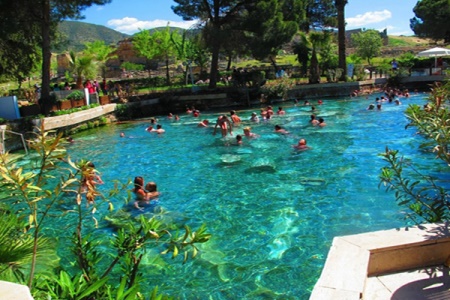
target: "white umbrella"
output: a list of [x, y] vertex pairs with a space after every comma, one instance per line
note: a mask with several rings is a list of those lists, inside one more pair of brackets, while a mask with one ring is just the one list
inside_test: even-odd
[[448, 56], [450, 56], [450, 49], [449, 49], [437, 47], [434, 48], [419, 52], [417, 55], [417, 56], [422, 57], [435, 57], [435, 67], [437, 67], [437, 57]]

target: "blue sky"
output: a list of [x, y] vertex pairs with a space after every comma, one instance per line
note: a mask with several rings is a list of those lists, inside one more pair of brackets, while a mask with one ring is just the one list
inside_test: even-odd
[[[170, 26], [186, 28], [191, 26], [194, 22], [184, 22], [181, 17], [173, 13], [171, 6], [175, 5], [174, 1], [164, 0], [112, 0], [112, 2], [103, 6], [94, 6], [87, 9], [82, 14], [86, 17], [82, 21], [105, 26], [124, 33], [131, 34], [137, 32], [141, 29], [147, 29], [165, 26], [170, 22]], [[376, 0], [372, 1], [362, 0], [349, 0], [345, 12], [347, 24], [347, 29], [351, 29], [360, 28], [382, 30], [386, 28], [389, 35], [403, 35], [410, 36], [414, 34], [409, 27], [409, 20], [414, 17], [413, 9], [418, 0]]]

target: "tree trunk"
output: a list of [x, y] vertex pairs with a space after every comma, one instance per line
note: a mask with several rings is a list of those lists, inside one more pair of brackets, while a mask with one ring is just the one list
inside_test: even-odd
[[278, 68], [275, 58], [271, 55], [270, 54], [269, 58], [274, 68], [275, 75], [277, 73], [278, 69]]
[[220, 42], [215, 40], [212, 49], [212, 55], [210, 73], [210, 77], [209, 88], [216, 88], [217, 84], [217, 77], [218, 65], [220, 46]]
[[41, 98], [38, 100], [41, 106], [41, 110], [44, 115], [48, 114], [51, 106], [49, 102], [50, 96], [50, 79], [51, 57], [50, 34], [50, 0], [42, 0], [42, 15], [43, 17], [41, 30], [42, 34], [42, 73], [41, 94]]
[[316, 51], [317, 50], [313, 49], [310, 64], [310, 72], [309, 83], [312, 84], [320, 83], [320, 74], [319, 65], [317, 57]]
[[[209, 84], [209, 88], [216, 88], [217, 84], [219, 54], [221, 46], [221, 42], [220, 37], [222, 33], [220, 24], [212, 22], [213, 29], [211, 34], [215, 36], [211, 41], [212, 45], [211, 50], [212, 53], [209, 80], [210, 80]], [[218, 5], [219, 1], [214, 1], [215, 11], [214, 15], [213, 20], [220, 20], [219, 15], [219, 7], [215, 7]]]
[[335, 0], [335, 4], [337, 9], [338, 19], [338, 48], [339, 58], [338, 62], [339, 68], [343, 69], [341, 76], [340, 81], [347, 81], [347, 75], [346, 52], [346, 47], [345, 24], [345, 6], [348, 1], [346, 0]]
[[227, 71], [230, 71], [231, 69], [232, 60], [232, 56], [230, 55], [229, 54], [227, 61]]
[[165, 61], [166, 67], [166, 82], [169, 87], [171, 84], [170, 80], [169, 65], [169, 60], [167, 57]]

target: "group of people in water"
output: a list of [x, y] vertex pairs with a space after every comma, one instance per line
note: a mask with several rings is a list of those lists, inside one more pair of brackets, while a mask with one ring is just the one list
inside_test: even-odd
[[136, 176], [134, 180], [134, 187], [132, 191], [136, 196], [136, 200], [134, 203], [135, 208], [139, 209], [143, 209], [143, 205], [150, 203], [150, 201], [155, 199], [158, 198], [160, 193], [157, 191], [157, 187], [156, 183], [151, 181], [144, 185], [144, 178], [141, 176]]
[[[134, 185], [133, 192], [137, 198], [133, 206], [138, 209], [142, 209], [145, 205], [158, 198], [160, 194], [157, 190], [156, 182], [149, 182], [144, 185], [144, 178], [138, 175], [134, 180]], [[229, 136], [233, 136], [233, 129], [240, 126], [244, 123], [235, 110], [230, 110], [229, 115], [221, 113], [217, 118], [213, 128], [213, 135], [220, 131], [222, 138]], [[270, 105], [261, 109], [259, 115], [254, 111], [249, 119], [249, 123], [257, 123], [263, 121], [268, 121], [272, 119], [274, 115], [281, 116], [286, 116], [286, 111], [280, 106], [275, 112]], [[237, 134], [235, 137], [236, 140], [235, 145], [241, 145], [244, 143], [243, 138], [252, 139], [261, 137], [252, 131], [251, 126], [246, 126], [242, 128], [244, 134]], [[162, 125], [157, 123], [157, 119], [151, 118], [149, 126], [144, 129], [148, 132], [155, 132], [159, 134], [165, 133], [163, 128], [162, 130]], [[297, 144], [291, 146], [296, 150], [306, 150], [311, 149], [307, 144], [306, 139], [302, 138], [300, 138]], [[323, 127], [326, 125], [323, 118], [315, 119], [315, 115], [312, 114], [310, 124], [314, 126]], [[207, 119], [202, 119], [196, 126], [201, 128], [212, 127], [211, 122]], [[191, 115], [195, 118], [200, 117], [200, 111], [194, 108], [187, 108], [186, 113]], [[278, 125], [274, 125], [274, 132], [281, 134], [288, 134], [290, 132]], [[169, 113], [166, 119], [178, 121], [179, 117]], [[318, 105], [323, 104], [322, 100], [318, 100]], [[304, 102], [305, 106], [312, 105], [308, 102]], [[122, 132], [121, 137], [126, 136]]]
[[[143, 177], [137, 176], [134, 181], [134, 186], [133, 191], [136, 196], [136, 200], [134, 206], [139, 209], [147, 203], [158, 198], [160, 194], [157, 190], [156, 182], [148, 182], [145, 186]], [[229, 136], [233, 136], [233, 129], [244, 123], [235, 110], [230, 110], [229, 115], [223, 114], [218, 116], [213, 128], [213, 136], [219, 131], [223, 139]], [[252, 112], [250, 117], [246, 123], [257, 123], [272, 120], [273, 116], [286, 116], [286, 111], [280, 106], [275, 112], [271, 105], [261, 109], [260, 113]], [[394, 102], [397, 106], [401, 104], [399, 96], [410, 97], [407, 90], [402, 92], [389, 90], [385, 92], [385, 95], [375, 99], [375, 104], [370, 104], [367, 110], [381, 109], [382, 102]], [[303, 106], [309, 106], [311, 112], [309, 124], [320, 128], [327, 126], [323, 117], [317, 117], [316, 112], [316, 105], [321, 106], [324, 102], [320, 100], [313, 104], [307, 100], [303, 102]], [[243, 138], [251, 139], [261, 137], [257, 134], [252, 132], [252, 127], [247, 125], [242, 129], [244, 133], [235, 135], [236, 140], [235, 145], [241, 145], [244, 143]], [[151, 124], [146, 129], [146, 131], [161, 134], [165, 132], [161, 124], [157, 124], [157, 120], [152, 117]], [[306, 138], [299, 138], [298, 143], [291, 146], [294, 150], [302, 151], [312, 149], [307, 143]], [[289, 131], [277, 123], [274, 127], [274, 132], [284, 135], [290, 134]], [[192, 107], [186, 109], [186, 113], [191, 115], [196, 118], [200, 117], [200, 111]], [[196, 126], [203, 129], [212, 125], [209, 119], [202, 119]], [[166, 118], [177, 121], [179, 120], [178, 115], [169, 114]], [[301, 105], [296, 99], [295, 106]]]

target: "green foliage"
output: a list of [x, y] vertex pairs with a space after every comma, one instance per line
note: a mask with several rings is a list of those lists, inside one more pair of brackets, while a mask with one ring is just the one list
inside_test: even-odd
[[296, 56], [296, 60], [300, 63], [302, 71], [302, 74], [307, 74], [308, 63], [311, 51], [312, 51], [311, 44], [309, 40], [307, 35], [303, 33], [299, 33], [294, 36], [293, 43], [293, 51]]
[[[407, 208], [411, 211], [405, 216], [416, 223], [448, 221], [450, 218], [450, 206], [448, 190], [444, 187], [440, 186], [436, 184], [436, 178], [422, 174], [408, 161], [399, 155], [398, 151], [392, 150], [387, 148], [385, 153], [381, 155], [388, 165], [382, 169], [380, 177], [381, 183], [385, 185], [387, 190], [395, 192], [395, 196], [399, 205]], [[431, 90], [430, 97], [430, 102], [422, 108], [416, 105], [412, 105], [407, 109], [406, 114], [410, 122], [409, 126], [413, 126], [417, 128], [420, 134], [426, 138], [426, 141], [419, 146], [423, 149], [427, 149], [433, 151], [439, 159], [450, 165], [450, 156], [448, 146], [450, 142], [450, 134], [447, 123], [450, 118], [450, 113], [447, 106], [444, 106], [444, 102], [450, 97], [450, 84], [446, 83], [445, 85], [435, 84]], [[409, 179], [412, 177], [416, 179]]]
[[367, 59], [368, 64], [371, 65], [371, 59], [379, 55], [383, 44], [382, 39], [378, 31], [374, 30], [367, 30], [362, 32], [351, 35], [356, 47], [358, 55], [362, 57], [363, 59]]
[[424, 37], [433, 39], [437, 41], [443, 39], [447, 44], [450, 40], [450, 25], [448, 22], [448, 16], [450, 13], [450, 6], [448, 0], [423, 0], [417, 2], [416, 6], [412, 9], [416, 16], [410, 20], [410, 27], [418, 37]]
[[97, 74], [97, 66], [95, 62], [94, 57], [90, 54], [75, 54], [74, 52], [70, 52], [70, 67], [72, 72], [76, 75], [77, 79], [76, 83], [78, 88], [83, 88], [83, 77], [87, 79], [91, 78], [95, 78]]
[[294, 81], [290, 79], [285, 77], [267, 82], [264, 86], [261, 87], [260, 91], [264, 94], [267, 99], [271, 100], [278, 99], [282, 99], [280, 98], [286, 99], [288, 91], [294, 86]]
[[401, 74], [392, 74], [387, 78], [386, 82], [386, 86], [392, 88], [399, 88], [402, 84], [402, 78]]
[[[16, 264], [11, 266], [12, 273], [18, 282], [24, 282], [24, 274], [18, 266], [19, 259], [31, 259], [31, 269], [26, 275], [35, 299], [144, 299], [141, 293], [142, 286], [148, 284], [139, 269], [143, 256], [148, 255], [148, 249], [162, 247], [162, 254], [170, 254], [173, 259], [181, 256], [184, 264], [189, 258], [195, 258], [199, 250], [197, 245], [208, 241], [211, 237], [204, 224], [194, 231], [187, 225], [175, 234], [170, 232], [170, 226], [155, 218], [148, 219], [143, 215], [136, 219], [129, 218], [127, 224], [110, 237], [109, 246], [99, 241], [95, 231], [97, 220], [92, 214], [102, 205], [107, 204], [109, 211], [114, 211], [114, 207], [97, 189], [98, 180], [97, 172], [90, 161], [83, 160], [72, 162], [60, 140], [63, 135], [51, 136], [41, 128], [30, 143], [30, 147], [35, 151], [38, 157], [29, 171], [15, 164], [9, 154], [0, 154], [0, 184], [4, 193], [2, 199], [10, 202], [12, 210], [0, 215], [1, 222], [0, 235], [0, 264]], [[46, 272], [39, 272], [38, 276], [34, 275], [39, 257], [38, 252], [44, 243], [49, 247], [49, 242], [41, 237], [45, 221], [53, 217], [52, 206], [66, 193], [74, 194], [76, 218], [68, 220], [67, 228], [74, 228], [72, 239], [71, 253], [65, 252], [66, 259], [74, 263], [69, 266], [62, 265], [56, 273], [48, 263]], [[116, 197], [128, 187], [129, 182], [121, 185], [118, 181], [108, 195]], [[159, 294], [155, 287], [149, 299], [170, 299]], [[25, 219], [25, 224], [18, 226], [16, 214]], [[93, 222], [87, 222], [89, 214]], [[23, 233], [23, 226], [29, 233]], [[28, 207], [28, 211], [23, 210], [23, 206]]]
[[79, 90], [76, 90], [72, 92], [64, 99], [81, 100], [85, 98], [85, 96], [83, 92]]
[[181, 38], [176, 31], [171, 31], [170, 27], [166, 25], [166, 29], [154, 31], [151, 35], [148, 30], [142, 30], [134, 36], [133, 41], [134, 50], [135, 48], [138, 53], [147, 58], [147, 60], [157, 59], [161, 59], [165, 62], [166, 68], [166, 84], [170, 86], [169, 60], [176, 56], [177, 53], [175, 45]]
[[392, 47], [403, 47], [407, 46], [409, 47], [416, 46], [416, 44], [412, 42], [405, 39], [391, 36], [389, 36], [389, 46]]
[[131, 109], [128, 105], [124, 104], [117, 104], [115, 111], [115, 113], [116, 117], [120, 120], [128, 120], [132, 118], [132, 113]]
[[[23, 234], [24, 230], [26, 227], [23, 221], [18, 218], [13, 212], [12, 210], [6, 209], [3, 205], [0, 209], [0, 221], [2, 225], [0, 228], [0, 280], [10, 281], [22, 283], [26, 283], [26, 279], [29, 273], [29, 266], [31, 262], [33, 254], [34, 241], [32, 236], [27, 234]], [[50, 257], [54, 260], [54, 255], [52, 255], [50, 250], [53, 246], [48, 239], [43, 238], [39, 238], [37, 243], [39, 251], [37, 254], [41, 261], [40, 262], [48, 266], [53, 265], [54, 267], [58, 263], [57, 259], [52, 262], [45, 258]]]
[[[384, 154], [380, 154], [388, 164], [388, 167], [383, 167], [380, 175], [381, 183], [385, 185], [387, 191], [394, 191], [396, 199], [399, 205], [407, 208], [411, 211], [405, 214], [405, 219], [412, 220], [415, 224], [419, 224], [424, 221], [433, 223], [434, 222], [447, 221], [450, 217], [450, 211], [449, 196], [445, 188], [438, 186], [433, 178], [422, 174], [416, 170], [402, 157], [398, 157], [398, 151], [387, 149]], [[417, 177], [421, 178], [422, 181], [418, 180], [412, 180], [404, 176], [404, 168], [412, 169]]]
[[84, 53], [94, 58], [94, 59], [98, 64], [102, 73], [103, 78], [107, 77], [106, 76], [106, 62], [110, 59], [117, 58], [117, 55], [113, 54], [116, 50], [114, 46], [110, 45], [106, 45], [104, 41], [98, 40], [90, 43], [88, 42], [85, 44], [86, 48], [84, 51]]
[[39, 45], [41, 40], [40, 35], [40, 27], [29, 21], [36, 9], [36, 4], [23, 0], [16, 1], [0, 1], [0, 10], [1, 14], [0, 23], [0, 74], [14, 80], [20, 84], [25, 78], [31, 75], [33, 71], [37, 70], [42, 57], [40, 52]]
[[143, 71], [144, 69], [144, 65], [140, 64], [137, 64], [129, 62], [123, 62], [120, 67], [128, 71]]

